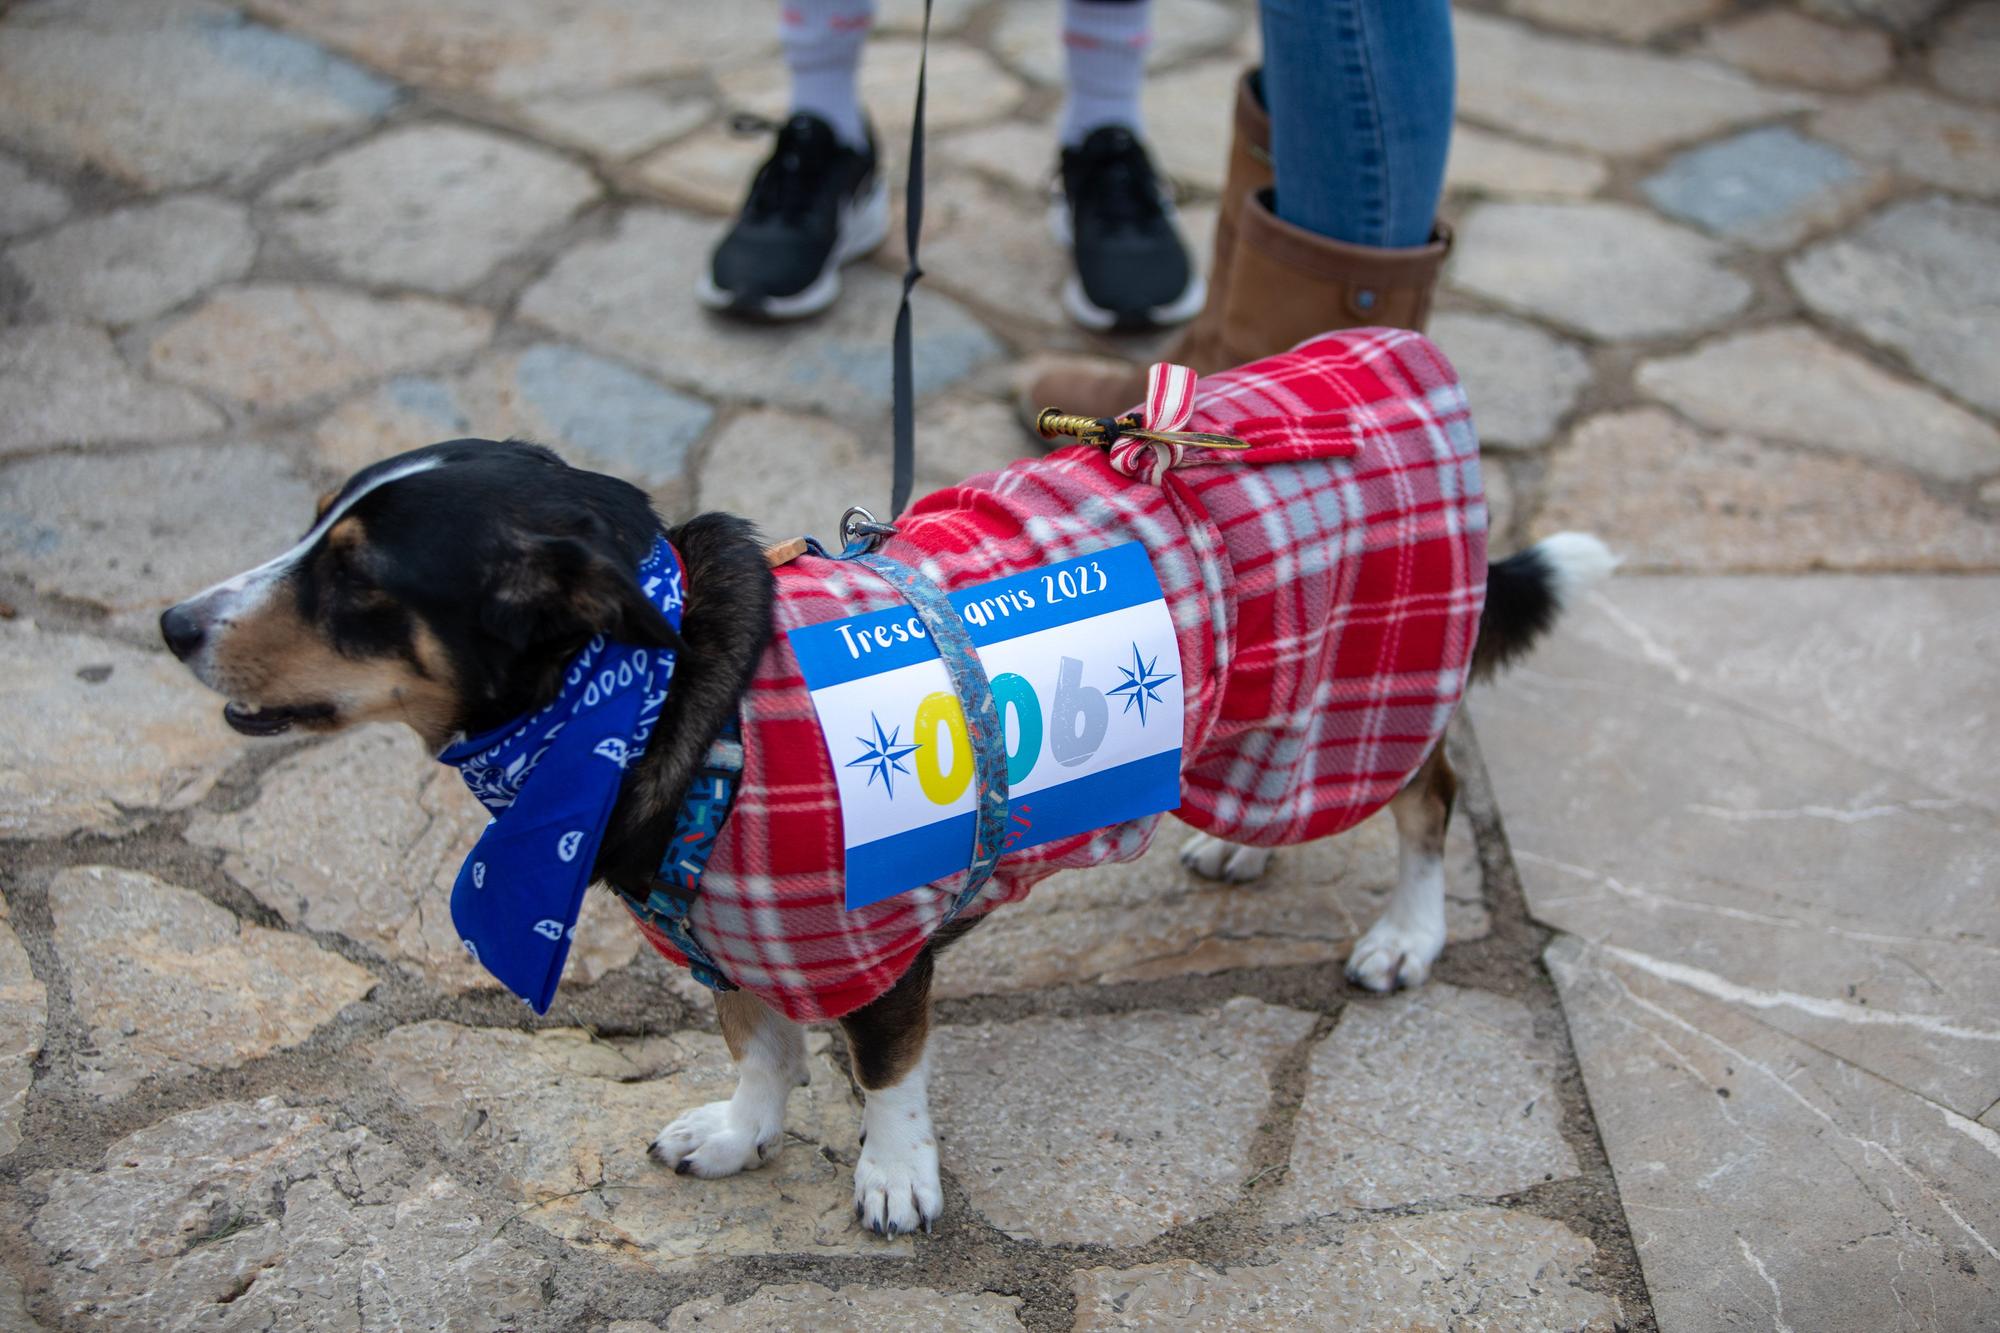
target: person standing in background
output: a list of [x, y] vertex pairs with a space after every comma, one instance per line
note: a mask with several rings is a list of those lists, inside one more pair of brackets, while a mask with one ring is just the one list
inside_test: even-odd
[[[1449, 0], [1261, 0], [1264, 64], [1241, 79], [1234, 108], [1234, 130], [1205, 304], [1167, 359], [1205, 374], [1278, 353], [1311, 336], [1334, 329], [1375, 325], [1422, 330], [1451, 239], [1438, 217], [1454, 109], [1455, 71]], [[1145, 396], [1144, 367], [1095, 367], [1068, 357], [1025, 371], [1020, 405], [1030, 420], [1044, 405], [1098, 417], [1125, 411]]]
[[[828, 308], [840, 293], [840, 267], [877, 249], [890, 228], [887, 184], [879, 169], [876, 139], [857, 92], [859, 64], [874, 18], [874, 0], [786, 0], [780, 31], [792, 89], [791, 114], [777, 130], [773, 152], [757, 171], [738, 216], [715, 250], [696, 295], [707, 308], [759, 319], [799, 319]], [[1060, 123], [1060, 195], [1051, 209], [1052, 227], [1073, 258], [1062, 301], [1071, 318], [1089, 329], [1138, 329], [1185, 322], [1204, 306], [1205, 289], [1178, 229], [1169, 198], [1145, 147], [1139, 102], [1152, 19], [1150, 0], [1065, 0], [1062, 19], [1068, 85]]]

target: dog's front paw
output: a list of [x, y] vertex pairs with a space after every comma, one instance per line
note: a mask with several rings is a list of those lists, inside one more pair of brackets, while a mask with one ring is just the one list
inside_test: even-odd
[[689, 1174], [703, 1178], [720, 1178], [759, 1167], [776, 1152], [782, 1137], [782, 1123], [762, 1124], [730, 1102], [713, 1102], [687, 1112], [667, 1126], [650, 1145], [649, 1154], [679, 1174]]
[[1250, 882], [1262, 876], [1272, 859], [1271, 849], [1237, 845], [1205, 833], [1195, 833], [1183, 845], [1180, 852], [1181, 863], [1196, 874], [1209, 879], [1240, 883]]
[[857, 1221], [869, 1231], [887, 1237], [932, 1230], [943, 1209], [936, 1142], [927, 1122], [899, 1133], [878, 1131], [871, 1133], [860, 1154], [855, 1173], [855, 1212]]
[[1372, 991], [1387, 992], [1403, 987], [1415, 987], [1425, 981], [1445, 942], [1443, 922], [1414, 926], [1385, 918], [1374, 925], [1358, 942], [1346, 965], [1346, 974], [1349, 980]]

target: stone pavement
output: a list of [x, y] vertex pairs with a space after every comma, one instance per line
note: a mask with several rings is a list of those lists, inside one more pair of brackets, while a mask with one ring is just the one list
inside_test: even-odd
[[[160, 607], [283, 546], [329, 481], [384, 454], [457, 433], [530, 436], [649, 487], [664, 509], [733, 508], [789, 533], [886, 496], [887, 343], [897, 257], [857, 267], [829, 317], [781, 331], [722, 325], [693, 309], [690, 284], [762, 148], [728, 130], [730, 112], [781, 108], [774, 0], [360, 0], [27, 0], [0, 14], [0, 1086], [0, 1327], [1715, 1329], [1867, 1330], [2000, 1328], [2000, 790], [1992, 771], [2000, 633], [2000, 4], [1899, 0], [1488, 0], [1460, 11], [1461, 116], [1448, 209], [1461, 237], [1433, 333], [1465, 373], [1483, 434], [1499, 549], [1572, 525], [1603, 533], [1627, 566], [1453, 738], [1468, 788], [1451, 847], [1450, 948], [1429, 987], [1386, 999], [1347, 989], [1338, 963], [1394, 876], [1393, 835], [1380, 818], [1335, 844], [1286, 853], [1256, 889], [1191, 882], [1170, 854], [1051, 882], [969, 939], [942, 968], [937, 1094], [949, 1216], [938, 1236], [879, 1242], [848, 1220], [858, 1109], [839, 1043], [820, 1034], [784, 1152], [763, 1172], [707, 1185], [664, 1175], [642, 1153], [658, 1126], [729, 1085], [707, 1004], [594, 900], [556, 1011], [535, 1023], [462, 958], [443, 904], [479, 819], [457, 782], [399, 730], [251, 746], [153, 642]], [[1050, 344], [1108, 351], [1059, 324], [1060, 258], [1040, 228], [1058, 64], [1054, 0], [944, 0], [933, 57], [933, 210], [918, 312], [923, 482], [940, 485], [1022, 450], [1005, 398], [1009, 364]], [[1148, 115], [1201, 246], [1212, 223], [1231, 79], [1257, 47], [1246, 5], [1161, 0]], [[913, 72], [915, 0], [887, 0], [865, 87], [896, 159]]]

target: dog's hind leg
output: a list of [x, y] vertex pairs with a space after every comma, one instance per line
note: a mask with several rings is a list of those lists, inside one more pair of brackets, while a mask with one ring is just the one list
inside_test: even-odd
[[678, 1173], [714, 1179], [758, 1167], [774, 1153], [782, 1139], [786, 1107], [792, 1090], [808, 1081], [803, 1029], [744, 990], [716, 993], [719, 1023], [738, 1070], [738, 1084], [731, 1098], [689, 1110], [666, 1127], [652, 1143], [649, 1154]]
[[933, 972], [932, 950], [926, 947], [911, 968], [889, 992], [840, 1020], [848, 1037], [854, 1076], [866, 1093], [861, 1147], [855, 1175], [855, 1214], [862, 1227], [886, 1237], [932, 1228], [943, 1209], [936, 1140], [928, 1106], [930, 991]]
[[1349, 980], [1380, 993], [1423, 983], [1445, 942], [1443, 851], [1446, 831], [1457, 789], [1457, 779], [1446, 757], [1442, 739], [1429, 757], [1392, 800], [1389, 807], [1399, 834], [1399, 876], [1386, 910], [1356, 945], [1345, 968]]
[[1205, 833], [1194, 833], [1182, 846], [1179, 855], [1183, 866], [1205, 878], [1245, 884], [1261, 877], [1274, 855], [1270, 848], [1238, 845]]

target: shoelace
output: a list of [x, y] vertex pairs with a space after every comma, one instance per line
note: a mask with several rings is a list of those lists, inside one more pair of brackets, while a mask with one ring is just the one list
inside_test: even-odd
[[781, 124], [747, 111], [731, 116], [731, 131], [741, 134], [777, 133], [774, 149], [754, 178], [746, 207], [748, 214], [759, 218], [779, 216], [789, 221], [803, 218], [818, 195], [821, 182], [832, 162], [837, 146], [829, 130], [806, 116], [796, 116]]
[[1137, 228], [1158, 220], [1164, 213], [1158, 181], [1137, 138], [1123, 131], [1107, 136], [1087, 152], [1080, 173], [1078, 211], [1087, 213], [1114, 229]]

